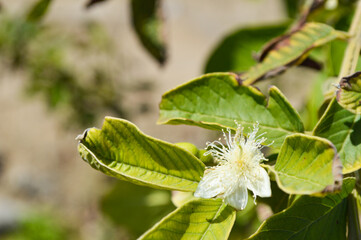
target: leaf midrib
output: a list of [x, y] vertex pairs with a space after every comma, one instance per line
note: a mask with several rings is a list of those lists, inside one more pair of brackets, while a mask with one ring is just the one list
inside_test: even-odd
[[306, 230], [304, 229], [309, 229], [309, 227], [316, 223], [326, 216], [330, 214], [330, 212], [340, 205], [342, 203], [343, 199], [341, 199], [341, 201], [334, 206], [332, 207], [334, 208], [329, 207], [331, 208], [327, 211], [321, 216], [313, 221], [309, 221], [311, 222], [297, 232], [293, 232], [295, 233], [293, 234], [288, 238], [290, 239], [297, 234], [301, 233], [301, 232]]
[[[98, 159], [98, 157], [83, 144], [82, 144], [84, 147], [93, 157], [99, 164], [112, 172], [116, 173], [122, 176], [128, 177], [128, 178], [132, 179], [145, 183], [149, 184], [149, 183], [155, 186], [159, 186], [169, 189], [172, 189], [168, 186], [170, 185], [157, 184], [143, 180], [144, 179], [139, 179], [131, 175], [125, 174], [124, 172], [120, 172], [111, 168], [107, 165], [102, 162], [102, 161]], [[170, 177], [182, 180], [175, 184], [176, 185], [177, 185], [183, 182], [181, 181], [187, 181], [198, 184], [200, 182], [184, 178], [177, 176], [167, 174], [160, 172], [159, 172], [142, 167], [133, 165], [131, 164], [122, 162], [121, 164], [123, 164], [132, 168], [145, 170], [148, 171], [162, 175], [166, 177]], [[175, 189], [179, 189], [185, 191], [185, 189], [183, 188], [173, 188]], [[110, 160], [113, 162], [111, 159]]]
[[[223, 127], [226, 128], [228, 127], [234, 129], [236, 128], [230, 126], [226, 126], [223, 124], [207, 122], [208, 121], [197, 121], [193, 120], [183, 117], [184, 118], [176, 117], [170, 117], [172, 118], [168, 118], [168, 120], [163, 120], [162, 122], [166, 123], [171, 121], [174, 120], [181, 120], [199, 123], [202, 124], [214, 125], [218, 125]], [[200, 113], [196, 113], [188, 111], [182, 110], [164, 110], [164, 109], [160, 111], [165, 111], [169, 112], [176, 111], [182, 112], [190, 114], [197, 114], [202, 116], [203, 117], [210, 117], [222, 120], [230, 121], [229, 118], [222, 116], [211, 115]], [[300, 133], [297, 131], [295, 131], [287, 129], [282, 128], [278, 126], [278, 127], [273, 126], [265, 125], [262, 123], [260, 123], [260, 127], [261, 127], [277, 131], [285, 132], [286, 134], [295, 133]], [[243, 120], [235, 119], [238, 123], [244, 123], [252, 125], [256, 122], [251, 122]]]
[[[203, 233], [200, 239], [200, 240], [204, 240], [203, 239], [208, 231], [208, 230], [212, 231], [212, 229], [210, 228], [212, 224], [212, 223], [209, 223], [208, 227], [207, 228]], [[222, 208], [224, 205], [224, 203], [222, 203], [219, 207], [217, 211], [213, 217], [212, 220], [212, 222], [216, 219], [214, 218], [217, 217], [219, 212], [220, 212]], [[213, 235], [212, 235], [213, 237], [215, 236]]]

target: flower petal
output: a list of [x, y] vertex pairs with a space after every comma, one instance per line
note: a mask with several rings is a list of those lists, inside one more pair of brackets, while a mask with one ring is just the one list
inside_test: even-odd
[[252, 171], [252, 175], [249, 177], [247, 177], [246, 184], [248, 189], [250, 189], [253, 193], [255, 195], [262, 197], [270, 197], [271, 195], [270, 179], [266, 170], [260, 166], [259, 166]]
[[238, 210], [242, 210], [246, 207], [248, 199], [248, 194], [246, 186], [244, 184], [240, 184], [232, 193], [226, 196], [225, 195], [224, 201], [231, 206], [237, 209]]
[[225, 189], [225, 187], [221, 180], [222, 175], [222, 168], [220, 165], [220, 167], [206, 171], [203, 177], [198, 185], [196, 190], [194, 194], [195, 197], [206, 198], [211, 198], [223, 193], [224, 193]]

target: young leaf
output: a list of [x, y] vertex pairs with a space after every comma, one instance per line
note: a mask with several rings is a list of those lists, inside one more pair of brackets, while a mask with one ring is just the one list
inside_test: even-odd
[[350, 76], [344, 77], [341, 80], [339, 84], [340, 89], [337, 92], [337, 98], [336, 98], [339, 104], [344, 108], [356, 114], [361, 114], [361, 72], [356, 72]]
[[313, 131], [313, 135], [322, 137], [326, 138], [332, 142], [335, 146], [339, 154], [343, 167], [343, 172], [344, 174], [352, 172], [357, 170], [361, 168], [361, 115], [356, 115], [345, 109], [340, 106], [337, 102], [335, 98], [333, 98], [330, 103], [326, 111]]
[[91, 128], [86, 133], [78, 138], [80, 141], [78, 147], [79, 152], [83, 159], [87, 162], [94, 168], [108, 175], [137, 184], [163, 189], [186, 191], [195, 191], [205, 168], [204, 164], [190, 153], [175, 145], [152, 138], [140, 132], [136, 126], [125, 120], [108, 117], [106, 116], [102, 129]]
[[182, 142], [174, 144], [184, 149], [185, 150], [186, 150], [206, 164], [210, 164], [213, 162], [213, 158], [212, 155], [208, 154], [209, 155], [204, 155], [207, 150], [205, 149], [199, 149], [193, 144], [186, 142]]
[[294, 204], [289, 208], [279, 213], [274, 215], [265, 221], [260, 227], [256, 233], [249, 238], [253, 240], [262, 239], [316, 239], [339, 240], [346, 239], [346, 221], [347, 199], [345, 199], [352, 190], [355, 184], [355, 180], [349, 178], [344, 180], [341, 193], [331, 194], [323, 198], [307, 196], [302, 196], [294, 202]]
[[271, 48], [267, 46], [268, 51], [266, 56], [264, 56], [262, 62], [253, 67], [241, 76], [242, 80], [244, 80], [243, 84], [248, 85], [253, 83], [258, 80], [273, 76], [283, 71], [290, 66], [297, 65], [301, 63], [307, 56], [310, 50], [323, 45], [337, 38], [343, 39], [347, 37], [345, 33], [338, 31], [327, 25], [319, 23], [307, 23], [295, 31], [283, 36], [276, 41], [271, 43]]
[[213, 72], [242, 71], [246, 71], [258, 62], [253, 55], [256, 52], [268, 41], [277, 36], [285, 32], [289, 24], [286, 23], [282, 24], [258, 27], [243, 28], [225, 37], [222, 41], [213, 51], [206, 64], [205, 71], [206, 73]]
[[323, 192], [329, 192], [340, 188], [342, 184], [342, 173], [340, 177], [334, 169], [342, 169], [342, 166], [338, 158], [335, 147], [333, 145], [330, 141], [318, 137], [303, 135], [305, 134], [294, 134], [286, 138], [281, 148], [276, 164], [274, 168], [277, 174], [276, 179], [280, 188], [284, 191], [291, 194], [311, 194]]
[[167, 216], [142, 236], [139, 238], [140, 240], [155, 239], [195, 239], [227, 239], [235, 220], [236, 212], [233, 208], [226, 205], [219, 199], [202, 199], [200, 200], [195, 200], [187, 203]]
[[160, 64], [164, 64], [166, 60], [166, 48], [164, 34], [163, 30], [164, 26], [161, 5], [161, 0], [132, 0], [131, 2], [132, 22], [135, 30], [140, 40], [143, 45], [148, 51]]
[[36, 22], [40, 22], [43, 18], [47, 12], [50, 4], [52, 0], [40, 0], [36, 2], [30, 10], [27, 15], [27, 21]]
[[234, 130], [237, 128], [236, 121], [246, 128], [251, 127], [257, 122], [259, 123], [259, 132], [262, 133], [266, 132], [267, 143], [275, 142], [271, 146], [275, 148], [280, 147], [283, 141], [286, 136], [296, 132], [303, 132], [303, 125], [298, 114], [276, 87], [271, 87], [269, 91], [270, 96], [268, 103], [265, 96], [255, 88], [251, 86], [244, 86], [239, 84], [235, 75], [228, 73], [217, 73], [213, 74], [207, 74], [178, 87], [163, 95], [160, 105], [160, 117], [157, 123], [166, 124], [184, 124], [195, 125], [210, 129], [214, 129], [218, 130], [226, 128], [230, 128]]

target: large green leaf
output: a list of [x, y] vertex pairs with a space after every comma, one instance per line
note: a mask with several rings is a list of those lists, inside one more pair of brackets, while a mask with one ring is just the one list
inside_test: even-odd
[[260, 227], [256, 233], [249, 238], [253, 240], [260, 239], [260, 240], [269, 239], [289, 239], [296, 240], [300, 239], [317, 240], [321, 239], [334, 240], [339, 240], [346, 239], [346, 221], [347, 199], [345, 199], [352, 190], [355, 183], [354, 179], [345, 179], [341, 193], [326, 195], [328, 196], [322, 198], [307, 196], [302, 196], [294, 202], [294, 204], [289, 208], [279, 213], [274, 215], [265, 221]]
[[326, 138], [330, 140], [335, 146], [339, 154], [341, 161], [343, 165], [343, 173], [349, 173], [357, 170], [361, 168], [361, 115], [356, 115], [345, 109], [340, 106], [334, 97], [329, 105], [326, 111], [313, 131], [314, 135]]
[[336, 171], [333, 175], [333, 169], [342, 168], [340, 161], [338, 159], [335, 148], [331, 142], [322, 138], [300, 134], [294, 134], [286, 138], [278, 156], [276, 164], [274, 168], [277, 174], [277, 181], [280, 188], [286, 192], [293, 194], [312, 194], [324, 191], [332, 191], [336, 188], [340, 188], [342, 183], [342, 174], [339, 178]]
[[350, 76], [344, 77], [341, 80], [339, 85], [340, 89], [337, 92], [337, 100], [340, 105], [344, 108], [356, 114], [361, 114], [361, 72], [356, 72]]
[[236, 212], [232, 207], [230, 207], [223, 203], [221, 199], [202, 199], [200, 200], [196, 200], [189, 202], [176, 210], [167, 216], [142, 236], [138, 239], [188, 239], [192, 240], [201, 239], [227, 239], [235, 220]]
[[308, 54], [311, 49], [321, 46], [337, 38], [341, 38], [342, 39], [348, 37], [345, 33], [338, 31], [327, 25], [319, 23], [306, 23], [299, 29], [284, 36], [277, 41], [271, 44], [272, 48], [260, 63], [251, 68], [248, 72], [244, 73], [241, 77], [245, 84], [247, 85], [251, 84], [260, 79], [272, 76], [285, 70], [288, 66], [300, 64]]
[[149, 186], [163, 189], [187, 191], [195, 191], [196, 188], [204, 171], [204, 164], [190, 153], [175, 145], [158, 140], [141, 133], [137, 127], [131, 123], [125, 120], [108, 117], [106, 116], [102, 129], [91, 128], [86, 132], [85, 136], [79, 137], [80, 141], [78, 149], [83, 159], [87, 162], [94, 168], [108, 175], [132, 182], [136, 184]]
[[257, 63], [256, 59], [253, 56], [255, 52], [259, 51], [264, 44], [273, 38], [285, 32], [288, 24], [277, 24], [279, 25], [274, 25], [258, 27], [251, 27], [238, 30], [223, 39], [213, 51], [206, 64], [205, 72], [216, 72], [239, 71], [245, 71]]
[[163, 64], [166, 60], [166, 46], [165, 42], [163, 18], [161, 6], [161, 0], [132, 0], [131, 2], [132, 22], [135, 30], [140, 40], [143, 45], [148, 51], [159, 63]]
[[285, 137], [290, 134], [297, 132], [303, 132], [303, 125], [297, 113], [277, 88], [273, 87], [269, 89], [269, 99], [268, 104], [265, 96], [258, 90], [251, 86], [244, 86], [239, 84], [235, 75], [228, 73], [217, 73], [213, 74], [207, 74], [174, 89], [164, 95], [160, 104], [160, 117], [158, 122], [162, 124], [184, 124], [195, 125], [211, 129], [221, 129], [228, 128], [235, 129], [237, 126], [235, 121], [247, 128], [258, 122], [260, 128], [259, 133], [267, 132], [264, 136], [268, 138], [267, 143], [274, 141], [272, 147], [276, 148], [280, 147]]

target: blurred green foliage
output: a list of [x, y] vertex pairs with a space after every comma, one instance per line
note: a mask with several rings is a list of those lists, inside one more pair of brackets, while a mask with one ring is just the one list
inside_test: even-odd
[[205, 73], [214, 72], [239, 71], [245, 71], [258, 62], [256, 61], [255, 55], [262, 47], [266, 42], [285, 32], [289, 24], [284, 23], [275, 25], [245, 28], [242, 28], [227, 36], [218, 44], [211, 54], [207, 61], [205, 68]]
[[27, 21], [32, 22], [37, 22], [41, 21], [46, 14], [50, 5], [50, 2], [51, 4], [52, 0], [38, 0], [40, 1], [36, 2], [28, 12], [26, 17]]
[[176, 208], [174, 206], [171, 202], [169, 191], [159, 190], [155, 190], [150, 188], [138, 186], [124, 181], [118, 181], [114, 186], [103, 198], [101, 202], [101, 208], [104, 214], [110, 218], [114, 223], [125, 228], [134, 237], [139, 236], [161, 219]]
[[140, 0], [131, 0], [131, 8], [133, 28], [137, 34], [140, 41], [145, 48], [153, 57], [156, 60], [161, 64], [164, 64], [167, 59], [166, 45], [164, 33], [164, 25], [162, 7], [162, 0], [150, 0], [146, 1]]
[[[14, 70], [20, 70], [25, 72], [27, 77], [26, 90], [31, 95], [42, 95], [50, 109], [59, 109], [67, 122], [83, 126], [93, 124], [97, 116], [108, 114], [125, 117], [125, 112], [121, 106], [122, 94], [122, 88], [116, 86], [115, 76], [120, 75], [106, 63], [102, 63], [101, 60], [87, 61], [100, 52], [112, 59], [111, 52], [112, 44], [107, 34], [98, 23], [88, 23], [85, 27], [86, 40], [80, 40], [70, 34], [65, 34], [56, 29], [46, 27], [41, 22], [51, 2], [42, 0], [38, 2], [27, 12], [19, 16], [11, 16], [3, 12], [0, 16], [0, 61], [4, 64], [11, 66]], [[71, 59], [77, 54], [81, 55], [75, 57], [85, 59], [79, 65]]]
[[66, 226], [62, 222], [58, 220], [51, 214], [38, 213], [36, 214], [32, 214], [28, 217], [26, 217], [21, 221], [17, 227], [14, 232], [7, 234], [9, 235], [2, 236], [2, 239], [7, 240], [58, 240], [71, 239], [71, 237], [74, 237], [74, 233]]

